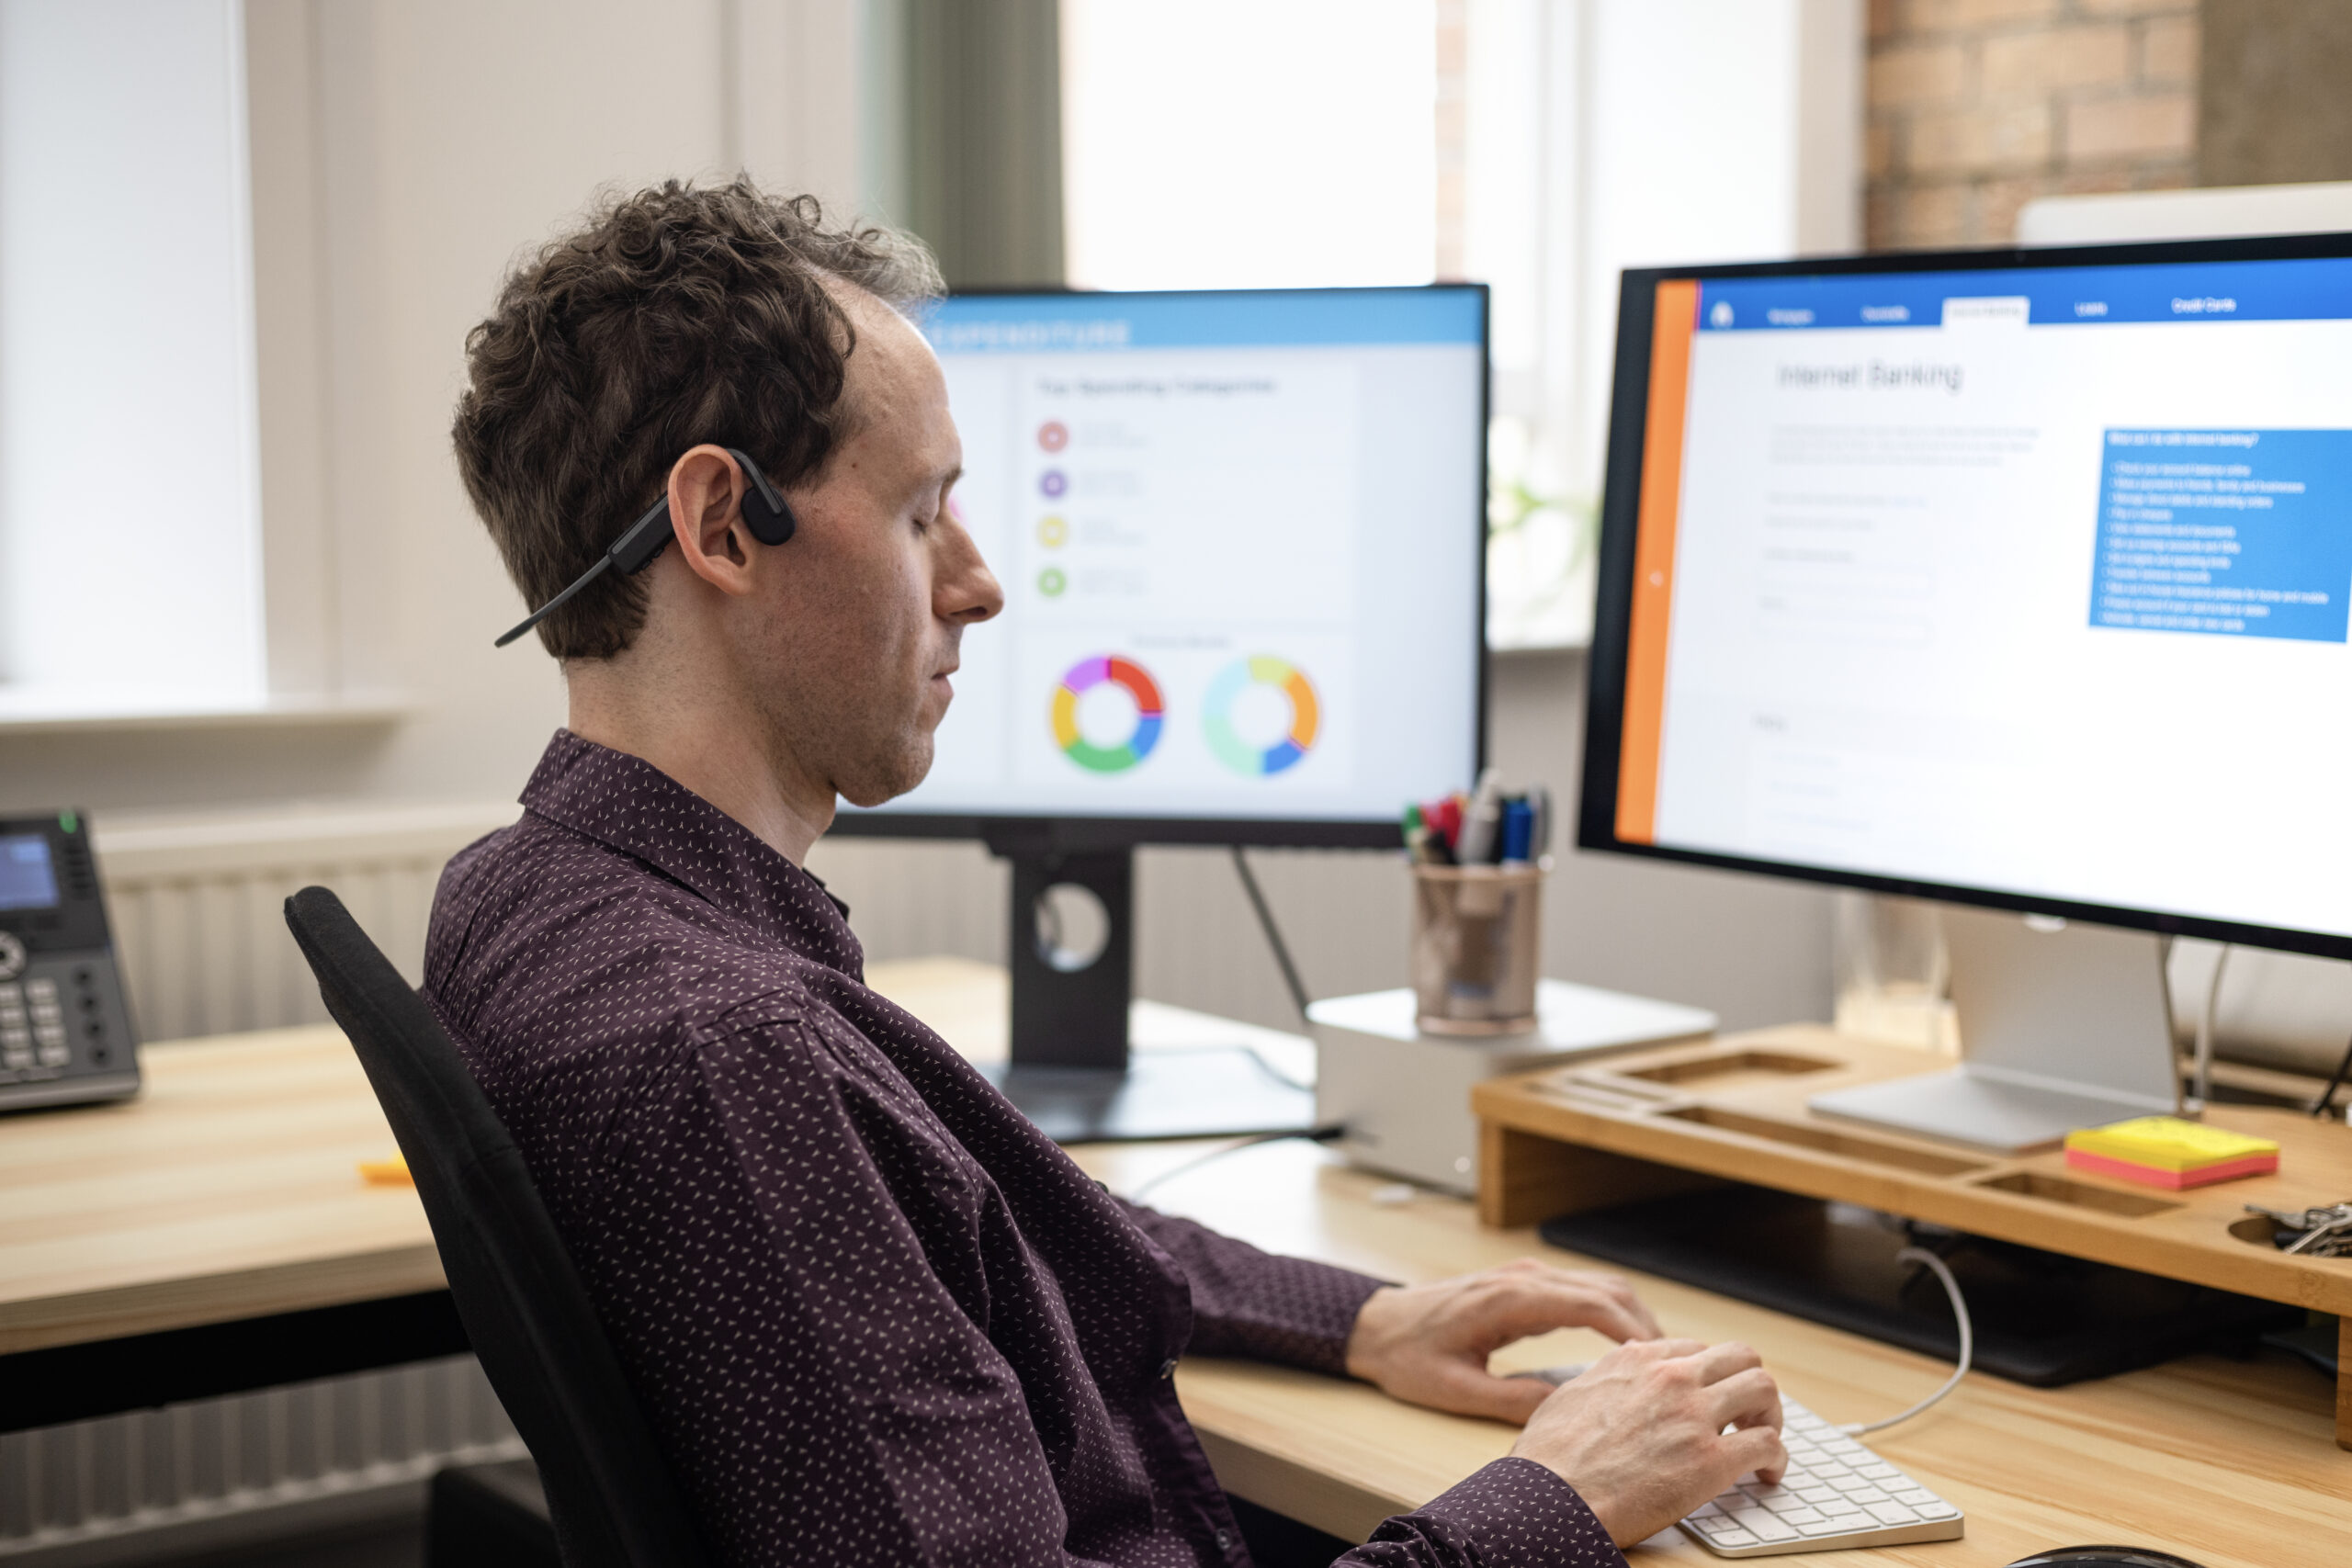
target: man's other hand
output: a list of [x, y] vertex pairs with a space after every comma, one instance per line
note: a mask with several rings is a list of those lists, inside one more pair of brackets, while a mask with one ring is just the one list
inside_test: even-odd
[[1490, 1352], [1521, 1339], [1566, 1327], [1591, 1328], [1621, 1342], [1656, 1338], [1660, 1327], [1625, 1281], [1611, 1275], [1564, 1270], [1530, 1258], [1427, 1285], [1383, 1288], [1364, 1301], [1346, 1347], [1346, 1371], [1399, 1399], [1454, 1413], [1526, 1423], [1552, 1392], [1548, 1385], [1527, 1379], [1497, 1377], [1487, 1370]]
[[1619, 1547], [1630, 1546], [1667, 1528], [1754, 1470], [1767, 1483], [1777, 1483], [1788, 1462], [1781, 1434], [1781, 1410], [1777, 1388], [1754, 1350], [1736, 1342], [1708, 1346], [1688, 1339], [1652, 1339], [1620, 1346], [1550, 1394], [1528, 1422], [1512, 1453], [1543, 1463], [1572, 1484]]

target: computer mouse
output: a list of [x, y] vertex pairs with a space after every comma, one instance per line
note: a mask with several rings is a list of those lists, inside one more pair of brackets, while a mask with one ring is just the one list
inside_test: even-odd
[[2008, 1568], [2202, 1568], [2190, 1560], [2155, 1549], [2108, 1544], [2061, 1547], [2037, 1552], [2010, 1564]]

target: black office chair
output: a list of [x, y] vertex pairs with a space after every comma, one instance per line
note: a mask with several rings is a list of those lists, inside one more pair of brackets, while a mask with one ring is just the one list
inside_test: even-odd
[[333, 891], [312, 886], [287, 899], [286, 919], [317, 978], [328, 1010], [349, 1036], [417, 1184], [458, 1313], [484, 1371], [537, 1462], [559, 1551], [567, 1568], [701, 1568], [713, 1561], [519, 1151], [429, 1009], [362, 931]]

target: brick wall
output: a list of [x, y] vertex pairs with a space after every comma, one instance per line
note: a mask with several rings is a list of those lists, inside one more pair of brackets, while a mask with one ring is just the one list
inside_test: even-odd
[[1875, 249], [2006, 243], [2014, 239], [2017, 210], [2035, 196], [2188, 186], [2195, 182], [2199, 18], [2196, 0], [1870, 0], [1865, 243]]

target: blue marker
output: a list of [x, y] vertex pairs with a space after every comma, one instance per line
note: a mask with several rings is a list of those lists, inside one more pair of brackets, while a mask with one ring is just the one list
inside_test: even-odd
[[1525, 798], [1514, 798], [1505, 804], [1501, 828], [1501, 861], [1505, 863], [1526, 863], [1532, 857], [1535, 813]]

